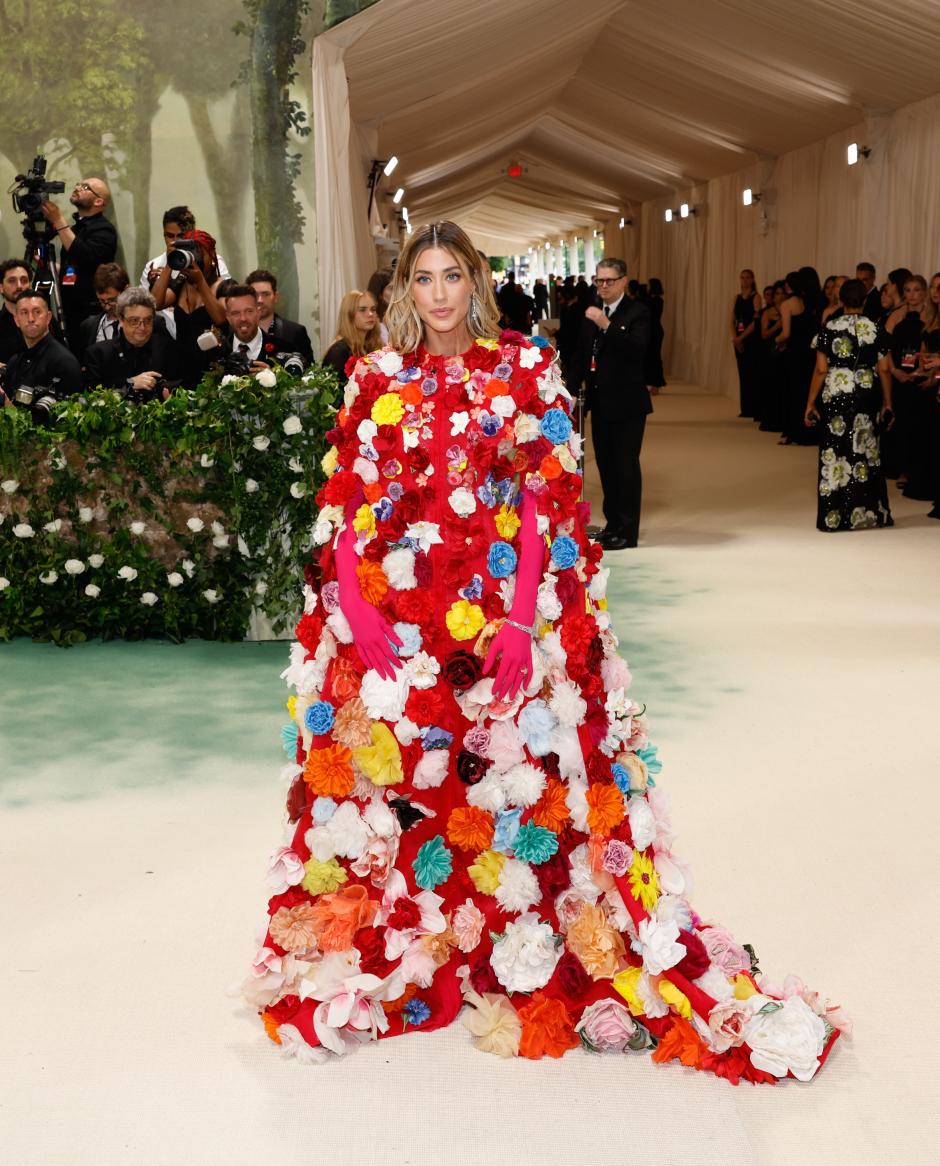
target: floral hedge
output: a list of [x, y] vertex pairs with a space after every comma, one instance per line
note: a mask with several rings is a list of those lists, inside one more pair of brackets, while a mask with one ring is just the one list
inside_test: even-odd
[[26, 636], [67, 646], [92, 638], [195, 637], [230, 640], [244, 638], [254, 609], [262, 610], [278, 633], [295, 620], [304, 564], [309, 559], [314, 495], [324, 477], [320, 464], [337, 406], [338, 386], [333, 372], [315, 367], [299, 379], [279, 370], [243, 378], [210, 376], [194, 392], [177, 392], [166, 401], [130, 406], [114, 392], [99, 390], [59, 405], [54, 429], [35, 428], [26, 409], [0, 408], [0, 640]]

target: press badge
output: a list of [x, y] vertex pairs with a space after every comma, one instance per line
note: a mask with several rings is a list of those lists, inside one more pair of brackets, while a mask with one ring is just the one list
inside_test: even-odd
[[77, 282], [77, 274], [75, 268], [69, 265], [62, 274], [61, 281], [62, 286], [74, 286]]

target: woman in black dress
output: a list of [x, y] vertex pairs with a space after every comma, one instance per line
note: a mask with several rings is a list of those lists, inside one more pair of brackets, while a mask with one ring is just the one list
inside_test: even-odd
[[819, 319], [816, 309], [820, 292], [818, 276], [814, 282], [803, 274], [806, 269], [787, 274], [786, 281], [791, 293], [781, 305], [781, 328], [775, 344], [782, 357], [784, 378], [784, 400], [783, 435], [779, 444], [814, 445], [817, 439], [814, 431], [806, 426], [804, 419], [805, 403], [816, 360], [813, 343], [818, 327]]
[[805, 411], [805, 424], [820, 429], [817, 528], [822, 531], [842, 531], [893, 525], [887, 498], [886, 484], [880, 461], [880, 425], [891, 424], [891, 380], [886, 357], [888, 346], [886, 334], [862, 314], [866, 292], [861, 281], [852, 279], [845, 282], [840, 296], [845, 313], [824, 325], [815, 339], [816, 363]]
[[647, 386], [654, 394], [666, 386], [662, 357], [662, 350], [664, 335], [662, 320], [664, 307], [664, 290], [661, 281], [654, 277], [649, 282], [646, 302], [650, 315], [650, 338], [645, 361], [645, 378]]
[[352, 290], [344, 295], [339, 309], [337, 331], [321, 362], [333, 368], [343, 384], [346, 379], [345, 368], [351, 356], [361, 357], [382, 347], [383, 341], [380, 329], [376, 298], [367, 291]]
[[[183, 387], [192, 388], [199, 384], [213, 360], [220, 356], [221, 351], [218, 346], [219, 330], [226, 322], [225, 308], [216, 295], [220, 284], [215, 238], [202, 230], [191, 230], [179, 238], [195, 243], [194, 262], [177, 273], [168, 263], [163, 266], [151, 290], [158, 309], [172, 308]], [[179, 249], [176, 240], [168, 246], [168, 256], [175, 249]]]
[[759, 335], [757, 329], [758, 317], [761, 307], [761, 297], [757, 290], [755, 277], [752, 269], [743, 269], [740, 274], [740, 291], [733, 304], [730, 326], [736, 361], [738, 367], [740, 408], [739, 417], [754, 419], [757, 393], [756, 380], [758, 371]]
[[930, 433], [931, 437], [930, 454], [930, 484], [933, 506], [927, 516], [940, 520], [940, 272], [932, 277], [928, 293], [928, 317], [922, 339], [921, 366], [926, 376], [925, 387], [930, 403], [931, 410]]
[[785, 407], [785, 376], [783, 352], [777, 349], [776, 343], [782, 324], [780, 307], [787, 296], [785, 281], [781, 280], [772, 285], [772, 298], [770, 304], [764, 308], [760, 318], [762, 353], [760, 383], [760, 430], [767, 432], [781, 433], [784, 427]]
[[903, 284], [904, 303], [889, 316], [886, 326], [890, 339], [889, 366], [893, 380], [893, 395], [897, 420], [897, 425], [893, 452], [900, 484], [906, 497], [927, 501], [932, 500], [930, 477], [930, 430], [932, 411], [928, 382], [919, 360], [928, 309], [927, 282], [921, 275], [911, 275]]

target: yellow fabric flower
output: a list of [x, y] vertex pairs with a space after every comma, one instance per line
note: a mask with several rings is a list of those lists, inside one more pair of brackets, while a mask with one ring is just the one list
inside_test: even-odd
[[469, 866], [468, 873], [477, 891], [486, 894], [493, 895], [498, 887], [503, 866], [505, 862], [505, 856], [499, 852], [488, 850], [479, 854], [475, 862]]
[[676, 986], [666, 979], [662, 979], [658, 985], [658, 990], [662, 999], [676, 1010], [680, 1016], [688, 1020], [692, 1020], [692, 1010], [688, 998]]
[[297, 701], [297, 695], [291, 695], [287, 701], [287, 710], [291, 719], [295, 719], [295, 713]]
[[558, 445], [553, 448], [553, 453], [565, 471], [574, 472], [578, 469], [578, 463], [566, 445]]
[[403, 771], [400, 747], [392, 731], [384, 723], [373, 723], [371, 727], [371, 745], [359, 747], [353, 750], [353, 755], [356, 765], [368, 779], [378, 786], [387, 786], [403, 782]]
[[405, 411], [404, 404], [399, 394], [395, 392], [387, 392], [378, 397], [373, 404], [371, 411], [371, 418], [377, 425], [396, 424], [403, 418]]
[[613, 977], [612, 984], [614, 988], [625, 1000], [632, 1015], [641, 1016], [645, 1014], [645, 1007], [637, 991], [637, 986], [643, 969], [639, 967], [631, 967], [620, 972]]
[[521, 525], [521, 521], [514, 506], [508, 506], [504, 502], [493, 520], [500, 537], [508, 540], [513, 538]]
[[304, 865], [306, 873], [301, 885], [310, 895], [317, 895], [334, 892], [343, 884], [348, 881], [348, 874], [334, 857], [325, 862], [321, 862], [311, 856]]
[[642, 852], [635, 851], [629, 874], [631, 890], [634, 896], [642, 905], [646, 911], [652, 911], [660, 896], [658, 877], [651, 859]]
[[376, 522], [374, 513], [371, 506], [367, 503], [363, 503], [357, 510], [353, 520], [353, 529], [357, 532], [365, 532], [370, 539], [376, 534]]
[[338, 450], [336, 446], [331, 446], [324, 455], [321, 460], [321, 467], [324, 473], [327, 477], [331, 476], [335, 471], [338, 466]]
[[497, 341], [495, 339], [485, 338], [478, 338], [475, 343], [481, 347], [490, 350], [496, 350], [499, 346]]
[[734, 985], [734, 995], [735, 999], [743, 1001], [758, 993], [749, 977], [739, 973], [735, 978]]
[[463, 599], [453, 603], [445, 616], [447, 626], [453, 638], [460, 640], [468, 640], [474, 638], [482, 629], [486, 622], [482, 608]]

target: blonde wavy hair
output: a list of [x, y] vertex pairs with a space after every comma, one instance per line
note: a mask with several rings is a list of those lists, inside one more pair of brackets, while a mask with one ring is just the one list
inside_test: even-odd
[[343, 340], [349, 347], [352, 355], [363, 356], [380, 348], [383, 342], [377, 316], [375, 326], [367, 333], [363, 334], [355, 325], [355, 316], [360, 298], [367, 295], [374, 301], [371, 291], [351, 290], [344, 295], [341, 301], [338, 316], [337, 333], [330, 344]]
[[438, 248], [448, 251], [469, 275], [472, 286], [466, 325], [472, 338], [493, 338], [499, 335], [499, 313], [494, 296], [489, 274], [480, 255], [465, 232], [454, 222], [440, 221], [420, 227], [409, 239], [399, 259], [391, 286], [391, 296], [384, 320], [389, 336], [389, 344], [399, 352], [414, 352], [424, 338], [424, 328], [411, 293], [411, 286], [417, 259], [426, 250]]

